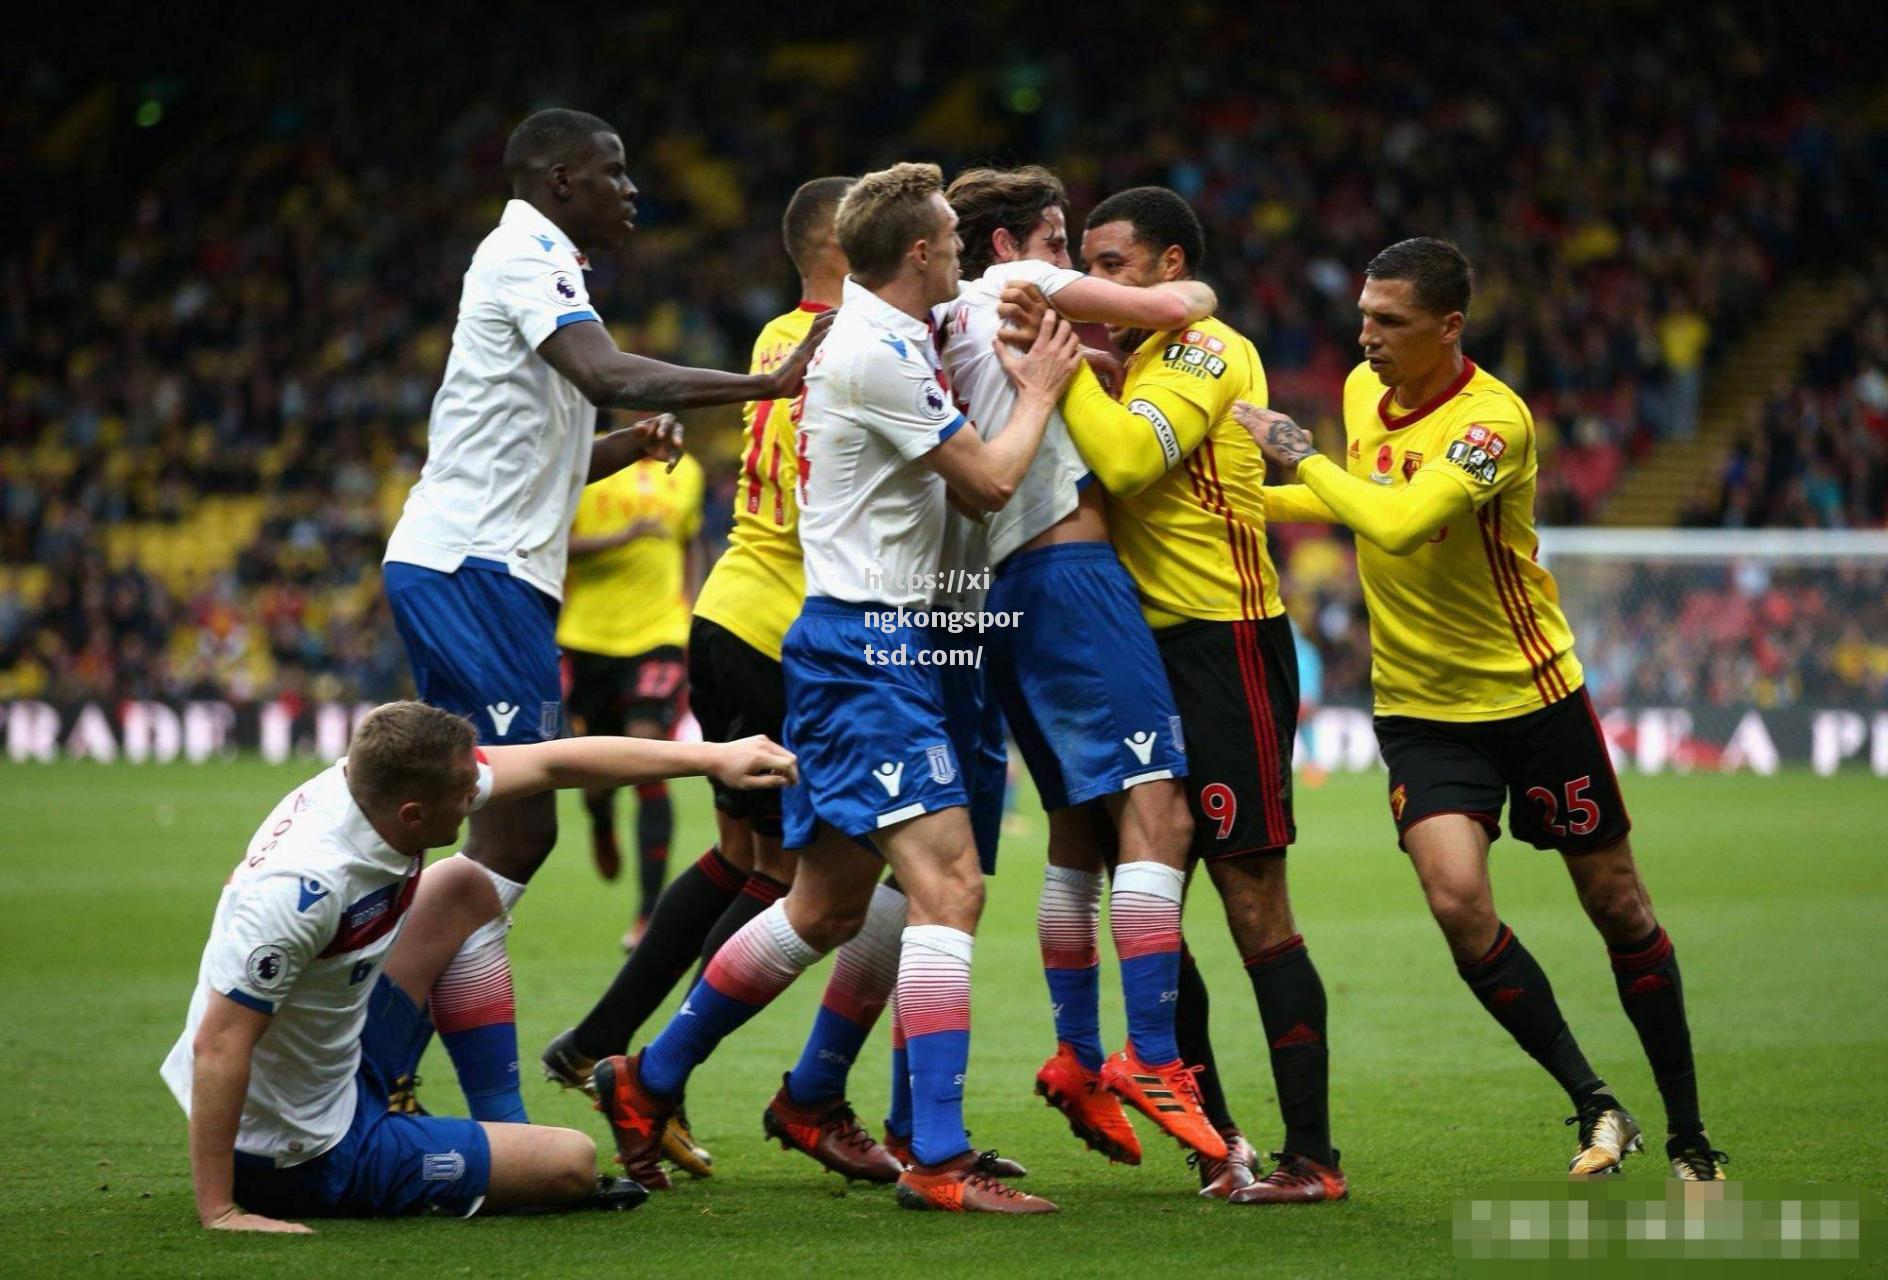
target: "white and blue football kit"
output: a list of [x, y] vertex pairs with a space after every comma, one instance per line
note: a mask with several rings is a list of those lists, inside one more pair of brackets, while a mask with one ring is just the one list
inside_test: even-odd
[[799, 756], [802, 781], [784, 796], [784, 844], [795, 849], [812, 844], [820, 821], [867, 843], [874, 830], [968, 801], [962, 771], [948, 731], [938, 671], [919, 655], [934, 648], [930, 632], [899, 617], [899, 609], [924, 613], [934, 593], [947, 509], [944, 482], [922, 459], [966, 424], [940, 378], [930, 329], [848, 278], [837, 319], [809, 370], [799, 431], [801, 536], [808, 597], [782, 648], [787, 702], [783, 744]]
[[[1047, 809], [1065, 808], [1147, 782], [1186, 775], [1184, 741], [1167, 676], [1129, 575], [1108, 542], [1069, 542], [1023, 551], [1019, 549], [1076, 510], [1081, 489], [1093, 481], [1058, 411], [1051, 415], [1041, 448], [1010, 503], [988, 519], [989, 558], [996, 566], [986, 608], [1022, 620], [987, 636], [990, 687]], [[957, 398], [986, 440], [1001, 432], [1015, 408], [1017, 394], [992, 347], [1001, 324], [996, 308], [1003, 288], [1010, 283], [1032, 283], [1050, 298], [1082, 274], [1041, 261], [1021, 260], [993, 266], [937, 312], [943, 361]]]
[[[265, 819], [221, 892], [184, 1028], [160, 1072], [186, 1114], [191, 1109], [195, 1038], [213, 992], [272, 1018], [256, 1045], [235, 1145], [235, 1199], [249, 1211], [285, 1217], [397, 1214], [433, 1209], [469, 1215], [483, 1199], [489, 1175], [489, 1145], [482, 1128], [468, 1119], [389, 1113], [387, 1070], [362, 1052], [370, 1008], [392, 984], [380, 973], [411, 905], [424, 859], [395, 851], [381, 838], [348, 791], [344, 759], [291, 792]], [[491, 771], [479, 763], [479, 804], [491, 793]]]
[[542, 342], [568, 324], [600, 322], [582, 278], [587, 262], [566, 235], [530, 203], [508, 201], [499, 225], [480, 244], [465, 275], [446, 373], [430, 410], [428, 458], [388, 542], [384, 573], [388, 599], [423, 701], [472, 718], [486, 744], [523, 743], [558, 737], [562, 702], [554, 624], [563, 588], [570, 524], [588, 472], [597, 410], [537, 352]]

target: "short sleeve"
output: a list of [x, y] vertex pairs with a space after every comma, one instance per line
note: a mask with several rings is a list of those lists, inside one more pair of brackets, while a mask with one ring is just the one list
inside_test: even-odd
[[475, 753], [477, 772], [477, 781], [472, 809], [475, 811], [483, 807], [490, 799], [493, 791], [494, 777], [488, 758], [482, 749], [475, 748]]
[[1473, 420], [1452, 433], [1441, 454], [1426, 461], [1421, 470], [1443, 473], [1468, 491], [1477, 507], [1513, 486], [1526, 472], [1530, 442], [1530, 425], [1510, 406], [1491, 404]]
[[1036, 285], [1046, 297], [1054, 297], [1056, 293], [1070, 284], [1085, 277], [1081, 272], [1033, 259], [1026, 259], [1007, 265], [1013, 269], [1011, 279]]
[[505, 260], [498, 265], [495, 298], [498, 307], [534, 349], [553, 333], [571, 323], [601, 321], [589, 299], [581, 270], [563, 266], [545, 257], [524, 255]]
[[304, 873], [268, 876], [241, 886], [206, 954], [206, 970], [212, 989], [246, 1007], [271, 1015], [293, 987], [308, 963], [323, 952], [339, 928], [341, 904], [332, 884]]
[[967, 423], [926, 359], [923, 349], [909, 340], [885, 335], [876, 347], [862, 354], [856, 376], [855, 412], [861, 425], [884, 438], [906, 460], [916, 460], [935, 449]]

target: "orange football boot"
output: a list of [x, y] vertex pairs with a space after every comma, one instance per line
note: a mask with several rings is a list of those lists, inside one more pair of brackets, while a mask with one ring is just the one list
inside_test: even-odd
[[899, 1204], [907, 1209], [1014, 1214], [1056, 1213], [1058, 1207], [1051, 1201], [1007, 1186], [991, 1171], [992, 1155], [971, 1149], [946, 1162], [934, 1166], [914, 1165], [904, 1170], [894, 1190]]
[[1135, 1107], [1181, 1144], [1211, 1160], [1225, 1160], [1229, 1154], [1227, 1144], [1204, 1114], [1194, 1069], [1187, 1067], [1179, 1060], [1154, 1068], [1142, 1062], [1131, 1046], [1109, 1057], [1100, 1071], [1101, 1086], [1124, 1102]]
[[597, 1109], [608, 1120], [618, 1153], [616, 1159], [629, 1178], [651, 1190], [668, 1190], [673, 1184], [659, 1163], [663, 1134], [677, 1104], [659, 1100], [642, 1087], [638, 1078], [640, 1053], [632, 1057], [612, 1056], [597, 1061], [591, 1074]]
[[1116, 1163], [1138, 1165], [1143, 1157], [1140, 1142], [1119, 1101], [1102, 1086], [1101, 1074], [1084, 1068], [1072, 1047], [1061, 1042], [1055, 1055], [1046, 1062], [1036, 1075], [1035, 1092], [1064, 1115], [1073, 1134], [1089, 1147]]

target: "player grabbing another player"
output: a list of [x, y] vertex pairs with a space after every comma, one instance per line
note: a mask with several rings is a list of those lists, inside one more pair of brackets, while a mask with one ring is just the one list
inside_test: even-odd
[[1351, 372], [1344, 391], [1348, 468], [1319, 455], [1306, 432], [1285, 415], [1242, 404], [1237, 414], [1273, 463], [1298, 469], [1299, 484], [1264, 491], [1270, 519], [1340, 521], [1359, 534], [1358, 566], [1369, 613], [1377, 736], [1388, 770], [1392, 821], [1465, 981], [1491, 1014], [1566, 1090], [1576, 1113], [1579, 1147], [1569, 1166], [1575, 1176], [1613, 1173], [1641, 1143], [1639, 1126], [1589, 1065], [1558, 1008], [1548, 978], [1493, 905], [1487, 858], [1506, 802], [1514, 838], [1561, 854], [1583, 907], [1606, 942], [1620, 997], [1647, 1054], [1668, 1115], [1666, 1152], [1675, 1176], [1687, 1180], [1720, 1180], [1725, 1156], [1712, 1148], [1702, 1122], [1678, 961], [1669, 938], [1656, 919], [1627, 838], [1630, 823], [1552, 578], [1535, 560], [1534, 502], [1538, 465], [1535, 425], [1521, 397], [1462, 354], [1461, 339], [1473, 283], [1466, 257], [1446, 241], [1419, 237], [1392, 245], [1369, 262], [1361, 298], [1363, 363]]
[[[989, 635], [992, 683], [1042, 798], [1049, 822], [1049, 857], [1037, 923], [1059, 1048], [1037, 1076], [1037, 1091], [1064, 1113], [1076, 1135], [1112, 1159], [1138, 1164], [1141, 1147], [1119, 1104], [1126, 1100], [1187, 1147], [1217, 1161], [1228, 1148], [1204, 1113], [1194, 1075], [1176, 1045], [1174, 1023], [1181, 953], [1180, 918], [1191, 825], [1181, 781], [1187, 766], [1171, 691], [1128, 575], [1110, 543], [1102, 497], [1058, 413], [1014, 498], [986, 521], [987, 560], [996, 567], [987, 607], [1019, 621]], [[1050, 170], [1032, 166], [1006, 171], [975, 169], [959, 175], [946, 194], [958, 216], [968, 284], [938, 318], [942, 355], [954, 397], [989, 440], [1009, 421], [1017, 395], [996, 352], [999, 295], [1010, 283], [1034, 284], [1068, 320], [1162, 329], [1205, 319], [1217, 303], [1211, 288], [1194, 281], [1156, 282], [1140, 287], [1082, 275], [1069, 265], [1065, 189]], [[1089, 805], [1105, 804], [1120, 835], [1110, 917], [1121, 968], [1129, 1033], [1128, 1046], [1105, 1061], [1099, 1035], [1097, 921], [1104, 866]]]
[[[162, 1067], [162, 1076], [188, 1115], [190, 1155], [198, 1214], [206, 1228], [299, 1232], [289, 1217], [390, 1215], [435, 1210], [467, 1216], [481, 1208], [574, 1204], [598, 1194], [594, 1145], [585, 1134], [567, 1129], [399, 1113], [388, 1108], [389, 1091], [411, 1063], [390, 1062], [370, 1045], [398, 1046], [405, 1038], [367, 1027], [371, 1006], [400, 1005], [415, 1019], [435, 974], [415, 971], [396, 940], [429, 909], [427, 894], [415, 895], [426, 851], [454, 842], [467, 815], [485, 806], [565, 787], [621, 785], [708, 772], [724, 785], [779, 788], [796, 777], [793, 757], [766, 739], [688, 746], [621, 738], [593, 738], [479, 750], [469, 721], [418, 702], [378, 707], [361, 722], [346, 757], [284, 797], [264, 821], [222, 891], [183, 1032]], [[639, 1204], [643, 1190], [630, 1184], [602, 1198], [618, 1204]]]
[[[744, 375], [678, 367], [618, 351], [590, 301], [583, 280], [587, 252], [618, 248], [633, 225], [635, 187], [625, 172], [623, 144], [611, 126], [585, 113], [556, 109], [536, 112], [514, 130], [503, 153], [513, 197], [467, 269], [446, 373], [432, 406], [426, 464], [389, 539], [383, 574], [387, 595], [422, 700], [473, 718], [493, 744], [517, 744], [555, 738], [562, 730], [556, 627], [570, 524], [581, 489], [644, 456], [679, 457], [682, 430], [671, 418], [654, 419], [593, 439], [597, 407], [665, 409], [776, 398], [796, 391], [819, 332], [770, 374]], [[476, 1119], [523, 1120], [510, 968], [504, 942], [510, 911], [556, 841], [556, 809], [550, 796], [483, 808], [472, 820], [464, 855], [489, 873], [491, 911], [459, 938], [430, 1006]]]
[[[1229, 1132], [1230, 1161], [1201, 1161], [1202, 1192], [1247, 1204], [1343, 1199], [1348, 1189], [1329, 1135], [1326, 994], [1294, 922], [1288, 897], [1285, 853], [1294, 838], [1291, 761], [1298, 703], [1295, 651], [1265, 539], [1260, 495], [1265, 464], [1230, 412], [1236, 400], [1265, 398], [1264, 374], [1252, 343], [1217, 319], [1161, 331], [1114, 335], [1132, 348], [1119, 403], [1084, 369], [1062, 403], [1071, 435], [1109, 494], [1109, 522], [1171, 682], [1188, 746], [1187, 792], [1194, 823], [1191, 854], [1206, 861], [1252, 981], [1286, 1130], [1277, 1168], [1251, 1183], [1255, 1154], [1233, 1126], [1206, 1044], [1204, 986], [1191, 966], [1181, 968], [1181, 1046], [1189, 1061], [1199, 1062], [1209, 1117]], [[1187, 202], [1166, 188], [1139, 187], [1110, 196], [1088, 213], [1082, 247], [1091, 276], [1136, 286], [1191, 279], [1204, 253], [1204, 232]]]
[[[685, 455], [669, 465], [648, 457], [584, 488], [571, 529], [570, 564], [556, 637], [564, 652], [570, 711], [585, 733], [669, 738], [679, 715], [685, 687], [683, 652], [691, 604], [701, 581], [706, 555], [699, 538], [703, 484], [701, 467]], [[626, 950], [638, 944], [666, 879], [674, 815], [666, 784], [658, 780], [638, 788], [636, 832], [640, 897], [635, 924], [623, 935]], [[586, 792], [595, 861], [605, 880], [614, 880], [621, 866], [615, 827], [615, 790]]]
[[[947, 486], [979, 510], [1000, 510], [1014, 494], [1035, 453], [1055, 399], [1079, 360], [1079, 346], [1068, 328], [1052, 316], [1028, 354], [1003, 356], [1021, 390], [1015, 415], [999, 438], [987, 446], [952, 404], [938, 376], [928, 310], [958, 292], [958, 242], [936, 165], [903, 164], [861, 179], [840, 203], [836, 230], [853, 270], [830, 344], [810, 372], [799, 440], [801, 530], [808, 598], [783, 647], [788, 738], [807, 761], [806, 785], [786, 795], [784, 842], [802, 853], [792, 890], [738, 932], [717, 954], [677, 1015], [643, 1054], [598, 1062], [595, 1082], [627, 1170], [645, 1168], [692, 1069], [826, 951], [858, 932], [886, 861], [908, 897], [910, 921], [902, 932], [897, 986], [912, 1092], [912, 1166], [899, 1177], [899, 1200], [908, 1207], [1016, 1213], [1051, 1212], [1053, 1204], [1004, 1186], [964, 1134], [962, 1102], [968, 1051], [970, 957], [983, 895], [962, 770], [949, 740], [927, 634], [900, 617], [900, 610], [924, 609], [941, 550]], [[873, 650], [905, 653], [904, 663], [872, 664]]]
[[[779, 656], [786, 631], [797, 615], [805, 592], [798, 535], [797, 474], [793, 434], [800, 398], [753, 402], [744, 407], [746, 428], [729, 545], [703, 584], [687, 637], [691, 706], [708, 741], [782, 732], [786, 700]], [[643, 937], [607, 990], [578, 1025], [554, 1038], [541, 1055], [546, 1078], [570, 1088], [588, 1088], [596, 1059], [627, 1052], [630, 1040], [699, 957], [704, 964], [734, 932], [786, 892], [795, 859], [781, 850], [779, 793], [715, 788], [717, 843], [662, 892]], [[810, 180], [794, 192], [783, 215], [784, 246], [801, 279], [801, 301], [765, 326], [754, 343], [751, 372], [765, 375], [791, 359], [819, 317], [837, 306], [848, 265], [832, 228], [835, 209], [854, 179], [838, 176]], [[708, 1175], [713, 1158], [697, 1143], [679, 1110], [666, 1127], [663, 1153], [698, 1177]], [[820, 1142], [850, 1151], [859, 1145], [852, 1131], [822, 1124]]]

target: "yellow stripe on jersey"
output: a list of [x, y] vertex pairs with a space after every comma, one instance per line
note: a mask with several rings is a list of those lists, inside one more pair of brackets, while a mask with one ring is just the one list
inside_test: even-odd
[[[1538, 544], [1533, 518], [1538, 462], [1535, 427], [1524, 401], [1498, 379], [1465, 360], [1461, 377], [1429, 403], [1401, 415], [1366, 363], [1352, 371], [1343, 391], [1348, 458], [1343, 474], [1328, 460], [1301, 465], [1300, 477], [1323, 509], [1359, 529], [1358, 564], [1370, 622], [1376, 712], [1452, 722], [1511, 718], [1557, 702], [1582, 686], [1583, 675], [1553, 579], [1535, 560]], [[1313, 514], [1289, 485], [1267, 502], [1274, 520]], [[1418, 505], [1429, 513], [1415, 543], [1407, 519]], [[1368, 501], [1387, 510], [1382, 520], [1354, 510]]]
[[[786, 631], [798, 615], [804, 595], [804, 575], [797, 526], [795, 430], [799, 400], [780, 399], [746, 404], [741, 471], [734, 501], [734, 518], [728, 548], [712, 569], [696, 603], [695, 614], [723, 626], [750, 645], [778, 660]], [[815, 315], [829, 308], [804, 301], [793, 310], [769, 322], [755, 341], [750, 372], [765, 373], [777, 367], [808, 335]]]
[[664, 646], [687, 644], [689, 608], [685, 593], [686, 545], [700, 530], [704, 480], [700, 464], [686, 454], [672, 473], [659, 459], [644, 459], [584, 488], [571, 530], [573, 538], [601, 538], [643, 526], [630, 541], [601, 551], [570, 557], [556, 639], [562, 648], [611, 656], [631, 656]]
[[1109, 519], [1115, 547], [1137, 586], [1148, 625], [1158, 629], [1194, 620], [1228, 621], [1276, 616], [1285, 612], [1265, 538], [1263, 505], [1264, 459], [1249, 435], [1231, 416], [1231, 405], [1239, 399], [1264, 406], [1268, 392], [1259, 355], [1248, 340], [1221, 322], [1209, 319], [1189, 328], [1154, 334], [1130, 358], [1120, 402], [1113, 401], [1085, 366], [1064, 397], [1062, 411], [1076, 445], [1109, 493]]

